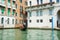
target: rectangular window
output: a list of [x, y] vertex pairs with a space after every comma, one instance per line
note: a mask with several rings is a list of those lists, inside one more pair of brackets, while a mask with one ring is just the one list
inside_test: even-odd
[[16, 3], [16, 7], [17, 9], [17, 5]]
[[49, 15], [52, 15], [52, 9], [49, 9]]
[[59, 0], [56, 0], [57, 3], [59, 3]]
[[20, 6], [20, 12], [23, 12], [23, 6]]
[[31, 1], [29, 1], [31, 7], [32, 4]]
[[40, 16], [44, 15], [43, 14], [41, 9], [40, 12]]
[[37, 5], [39, 5], [39, 0], [37, 0]]
[[36, 16], [39, 16], [39, 11], [37, 9], [36, 14]]
[[41, 4], [43, 3], [43, 0], [40, 0]]
[[20, 17], [24, 18], [23, 17], [23, 14], [21, 13], [20, 12]]
[[14, 24], [14, 19], [12, 19], [12, 24]]
[[8, 15], [10, 15], [10, 7], [8, 10]]
[[27, 2], [25, 0], [25, 5], [27, 5]]
[[15, 13], [15, 16], [17, 16], [17, 13]]
[[30, 13], [29, 11], [29, 17], [33, 16], [32, 15], [31, 11]]
[[22, 0], [19, 1], [22, 3]]

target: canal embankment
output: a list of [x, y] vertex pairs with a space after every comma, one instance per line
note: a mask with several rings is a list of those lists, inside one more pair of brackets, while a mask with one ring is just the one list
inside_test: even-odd
[[[29, 27], [26, 29], [36, 29], [47, 30], [52, 30], [52, 28], [44, 27], [39, 28], [37, 27]], [[54, 30], [60, 30], [60, 28], [56, 27], [55, 26]]]
[[[27, 29], [36, 29], [47, 30], [52, 30], [52, 28], [44, 27], [39, 28], [37, 27], [27, 27]], [[20, 27], [10, 27], [12, 28], [8, 27], [10, 28], [0, 28], [1, 29], [20, 29]], [[55, 26], [54, 30], [60, 30], [60, 28], [56, 27]]]

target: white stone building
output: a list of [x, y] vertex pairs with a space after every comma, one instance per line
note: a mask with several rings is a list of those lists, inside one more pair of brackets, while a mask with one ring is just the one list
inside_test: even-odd
[[54, 27], [59, 27], [60, 25], [60, 0], [27, 0], [28, 4], [28, 8], [27, 6], [26, 10], [28, 14], [27, 21], [28, 19], [27, 23], [28, 21], [28, 28], [42, 28], [46, 27], [51, 28], [52, 26], [52, 17], [54, 17]]
[[0, 23], [0, 27], [3, 28], [14, 28], [15, 26], [15, 18], [13, 17], [4, 16], [0, 16], [0, 20], [1, 18]]

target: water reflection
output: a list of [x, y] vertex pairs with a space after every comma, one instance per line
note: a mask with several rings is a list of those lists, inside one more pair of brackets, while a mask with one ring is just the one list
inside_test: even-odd
[[0, 40], [27, 40], [27, 31], [21, 31], [18, 29], [6, 29], [4, 30], [0, 30]]
[[[52, 31], [50, 30], [35, 30], [31, 29], [33, 30], [28, 30], [27, 36], [28, 40], [52, 40]], [[54, 31], [54, 40], [58, 40], [57, 35], [57, 31]]]
[[[26, 31], [22, 31], [18, 29], [2, 29], [4, 30], [0, 30], [0, 40], [52, 40], [52, 31], [50, 30], [42, 30], [34, 29], [36, 30], [30, 29]], [[60, 40], [60, 31], [56, 31], [55, 29], [54, 34], [54, 40]]]
[[15, 33], [16, 37], [15, 35], [16, 39], [17, 40], [27, 40], [27, 31], [21, 31], [19, 29], [15, 30], [16, 34]]
[[0, 35], [1, 35], [0, 39], [3, 40], [15, 40], [14, 36], [15, 38], [15, 32], [13, 28], [13, 30], [9, 29], [4, 29], [6, 30], [0, 30]]
[[57, 31], [57, 34], [58, 40], [60, 40], [60, 31]]
[[2, 39], [3, 33], [2, 35], [3, 31], [1, 29], [0, 31], [0, 40], [2, 40]]

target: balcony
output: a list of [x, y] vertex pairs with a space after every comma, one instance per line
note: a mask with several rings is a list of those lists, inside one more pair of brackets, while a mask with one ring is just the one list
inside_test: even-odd
[[53, 8], [55, 3], [53, 2], [51, 3], [49, 3], [38, 5], [33, 6], [29, 7], [26, 8], [26, 11], [32, 10], [36, 10], [41, 9]]
[[15, 1], [17, 0], [12, 0]]
[[6, 5], [5, 6], [5, 1], [1, 2], [3, 1], [0, 0], [0, 6], [1, 6], [5, 7]]
[[3, 15], [2, 12], [0, 12], [0, 16], [6, 16], [4, 15], [5, 13], [5, 11]]

